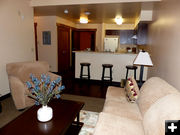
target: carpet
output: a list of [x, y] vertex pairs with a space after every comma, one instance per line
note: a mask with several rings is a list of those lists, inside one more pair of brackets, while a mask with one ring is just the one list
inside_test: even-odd
[[84, 124], [80, 131], [79, 135], [93, 135], [94, 130], [98, 119], [99, 113], [97, 112], [93, 112], [89, 111], [81, 110], [80, 115], [80, 122], [83, 122]]

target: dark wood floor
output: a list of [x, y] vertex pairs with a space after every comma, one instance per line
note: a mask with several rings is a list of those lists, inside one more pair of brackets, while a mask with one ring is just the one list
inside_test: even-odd
[[[109, 82], [103, 83], [101, 81], [89, 80], [91, 81], [85, 80], [75, 79], [74, 77], [74, 73], [71, 69], [71, 71], [68, 71], [64, 73], [57, 73], [62, 76], [63, 81], [63, 85], [65, 85], [66, 89], [65, 88], [64, 93], [75, 95], [86, 96], [92, 97], [105, 98], [105, 97], [107, 90], [107, 89], [110, 84]], [[114, 83], [110, 85], [116, 86], [120, 86], [119, 84], [115, 83]]]

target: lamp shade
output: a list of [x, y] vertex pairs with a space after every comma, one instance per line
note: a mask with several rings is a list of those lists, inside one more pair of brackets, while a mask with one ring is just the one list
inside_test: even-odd
[[150, 56], [148, 52], [144, 52], [143, 51], [139, 52], [139, 53], [136, 57], [133, 64], [136, 65], [150, 66], [153, 66], [153, 64], [151, 60]]
[[137, 35], [134, 35], [130, 38], [134, 39], [137, 39]]

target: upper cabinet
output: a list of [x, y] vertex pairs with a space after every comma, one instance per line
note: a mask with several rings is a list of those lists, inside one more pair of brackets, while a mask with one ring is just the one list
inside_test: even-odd
[[120, 33], [120, 44], [127, 44], [128, 45], [133, 44], [133, 39], [132, 38], [134, 34], [134, 30], [121, 30]]
[[[106, 30], [106, 35], [119, 36], [120, 38], [120, 44], [129, 45], [133, 44], [142, 45], [147, 45], [148, 33], [148, 25], [149, 24], [140, 22], [137, 27], [136, 30]], [[137, 39], [135, 39], [131, 38], [135, 35], [137, 35]]]
[[132, 36], [133, 36], [135, 31], [133, 30], [106, 30], [106, 35], [111, 35], [115, 36], [113, 35], [120, 36], [120, 44], [129, 44], [127, 45], [133, 44], [133, 41]]
[[140, 23], [138, 24], [137, 33], [137, 44], [140, 45], [147, 45], [147, 41], [148, 37], [147, 39], [148, 35], [148, 24], [146, 23]]

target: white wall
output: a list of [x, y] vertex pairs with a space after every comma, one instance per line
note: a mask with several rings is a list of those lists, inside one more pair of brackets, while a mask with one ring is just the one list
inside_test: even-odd
[[34, 9], [29, 6], [29, 1], [27, 0], [15, 0], [17, 1], [11, 0], [0, 0], [0, 19], [1, 17], [0, 26], [0, 56], [0, 94], [4, 95], [8, 93], [9, 93], [9, 88], [7, 75], [6, 70], [6, 64], [12, 62], [26, 61], [30, 61], [34, 60], [35, 56], [34, 49], [35, 47], [34, 42], [34, 31], [33, 14], [33, 10]]
[[[80, 63], [89, 61], [87, 62], [91, 63], [90, 69], [90, 73], [91, 79], [96, 80], [101, 80], [102, 74], [102, 64], [107, 64], [105, 63], [112, 64], [113, 64], [112, 72], [113, 80], [113, 81], [118, 82], [122, 81], [121, 80], [121, 79], [125, 79], [126, 75], [126, 68], [124, 68], [128, 65], [132, 65], [134, 60], [137, 55], [135, 54], [127, 54], [113, 53], [89, 52], [85, 52], [79, 51], [81, 52], [76, 51], [75, 60], [75, 78], [79, 78], [80, 76]], [[145, 66], [144, 71], [143, 80], [146, 80], [147, 78], [147, 72], [148, 68], [146, 67]], [[139, 78], [140, 72], [140, 68], [138, 65], [137, 73], [136, 74], [138, 80]], [[105, 74], [105, 76], [109, 76], [109, 69], [106, 69]], [[129, 77], [134, 75], [133, 72], [134, 71], [129, 71]], [[87, 74], [87, 70], [86, 68], [83, 70], [84, 74]]]

